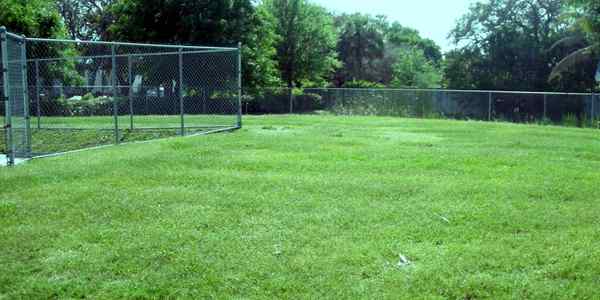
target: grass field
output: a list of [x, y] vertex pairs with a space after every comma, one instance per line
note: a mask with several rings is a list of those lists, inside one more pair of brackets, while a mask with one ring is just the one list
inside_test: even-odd
[[[31, 148], [34, 156], [53, 153], [57, 153], [99, 146], [110, 145], [115, 143], [114, 129], [115, 125], [113, 116], [86, 116], [84, 117], [52, 117], [32, 118], [30, 123], [31, 131]], [[119, 126], [119, 142], [123, 143], [150, 140], [180, 135], [181, 129], [181, 117], [177, 115], [135, 115], [132, 120], [129, 116], [119, 116], [117, 121]], [[234, 127], [237, 122], [237, 115], [184, 115], [185, 134], [189, 135], [225, 127]], [[0, 138], [0, 152], [5, 154], [5, 138]], [[23, 130], [15, 130], [16, 139], [25, 134]], [[25, 128], [21, 118], [21, 122], [14, 128]], [[22, 146], [17, 149], [26, 148]]]
[[600, 280], [600, 134], [598, 130], [491, 123], [363, 117], [302, 116], [245, 117], [244, 128], [236, 132], [119, 146], [38, 160], [10, 169], [0, 168], [0, 298], [121, 298], [125, 297], [250, 298], [449, 298], [453, 299], [498, 298], [597, 298]]

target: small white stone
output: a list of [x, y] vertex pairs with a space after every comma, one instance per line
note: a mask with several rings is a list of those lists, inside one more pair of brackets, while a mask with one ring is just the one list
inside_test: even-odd
[[401, 268], [404, 267], [411, 265], [412, 263], [411, 261], [407, 259], [404, 255], [400, 254], [399, 257], [399, 261], [397, 265], [397, 266]]

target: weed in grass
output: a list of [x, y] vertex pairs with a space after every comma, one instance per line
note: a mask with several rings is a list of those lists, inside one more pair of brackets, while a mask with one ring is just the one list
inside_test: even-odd
[[549, 125], [553, 125], [553, 124], [552, 120], [546, 117], [544, 118], [542, 118], [540, 122], [540, 125], [548, 126]]
[[340, 138], [344, 137], [344, 134], [341, 132], [336, 132], [332, 134], [332, 137]]
[[569, 127], [578, 127], [579, 121], [576, 115], [571, 113], [569, 113], [564, 116], [562, 121], [562, 125]]

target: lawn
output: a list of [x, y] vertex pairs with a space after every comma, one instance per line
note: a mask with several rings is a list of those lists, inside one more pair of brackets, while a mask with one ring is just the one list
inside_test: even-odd
[[151, 143], [123, 145], [33, 161], [11, 169], [0, 169], [0, 298], [120, 298], [129, 297], [244, 298], [462, 298], [563, 298], [597, 298], [600, 280], [600, 130], [494, 123], [366, 117], [305, 116], [245, 117], [243, 129], [230, 133], [163, 140]]
[[[63, 152], [99, 146], [114, 144], [115, 140], [114, 132], [115, 128], [113, 116], [88, 116], [84, 117], [50, 117], [32, 118], [30, 123], [31, 131], [31, 149], [34, 156]], [[180, 135], [181, 129], [181, 117], [177, 115], [136, 115], [132, 117], [128, 116], [118, 116], [119, 143], [143, 141]], [[192, 115], [186, 114], [184, 118], [185, 133], [189, 135], [227, 127], [234, 127], [237, 122], [237, 115]], [[5, 153], [5, 140], [3, 136], [0, 140], [0, 152]], [[22, 130], [16, 130], [14, 136], [18, 139], [26, 133]], [[13, 128], [25, 128], [21, 118], [19, 123]], [[21, 146], [17, 149], [26, 148]]]

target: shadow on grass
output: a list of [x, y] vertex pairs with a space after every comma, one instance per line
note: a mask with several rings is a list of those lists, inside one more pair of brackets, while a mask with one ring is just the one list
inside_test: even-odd
[[[100, 146], [111, 145], [117, 142], [114, 130], [106, 129], [34, 129], [32, 132], [32, 152], [34, 156], [41, 155], [64, 152]], [[127, 129], [119, 130], [119, 134], [118, 143], [126, 143], [153, 140], [172, 137], [179, 136], [181, 131], [177, 128], [169, 128], [167, 129]], [[204, 130], [197, 129], [192, 130], [186, 129], [186, 134], [193, 134], [203, 132]]]

